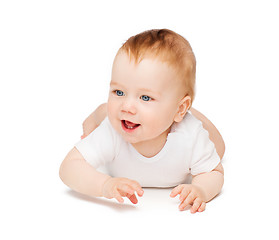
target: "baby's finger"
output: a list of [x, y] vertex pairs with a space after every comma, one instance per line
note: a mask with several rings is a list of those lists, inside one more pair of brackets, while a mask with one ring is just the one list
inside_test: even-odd
[[116, 190], [113, 192], [113, 196], [119, 203], [123, 203], [124, 201], [124, 200], [121, 196], [119, 192]]
[[128, 195], [126, 194], [133, 195], [134, 193], [134, 189], [128, 185], [126, 184], [121, 184], [118, 188], [119, 191], [121, 195], [122, 196], [126, 197]]
[[184, 187], [181, 192], [180, 195], [179, 199], [182, 203], [184, 201], [191, 191], [191, 189], [186, 187]]
[[143, 196], [144, 191], [143, 190], [140, 184], [136, 181], [131, 181], [130, 184], [133, 189], [133, 190], [137, 192], [138, 196], [141, 196], [139, 197]]
[[134, 204], [137, 204], [138, 202], [137, 198], [135, 194], [134, 194], [130, 196], [128, 196], [128, 197], [130, 201]]
[[191, 204], [192, 204], [196, 197], [193, 193], [190, 193], [184, 201], [180, 204], [179, 208], [180, 210], [184, 210], [185, 208], [186, 207]]
[[179, 185], [173, 189], [170, 195], [170, 197], [174, 198], [175, 197], [182, 191], [183, 187], [183, 185]]
[[192, 192], [191, 192], [184, 201], [185, 204], [187, 205], [192, 204], [197, 197], [197, 195], [196, 195]]
[[126, 192], [119, 190], [121, 191], [119, 191], [121, 196], [124, 197], [126, 197], [134, 204], [138, 203], [138, 201], [135, 194], [134, 193], [130, 194]]
[[193, 204], [193, 206], [192, 206], [190, 211], [192, 212], [190, 213], [196, 213], [198, 209], [201, 205], [202, 204], [202, 200], [200, 198], [196, 198]]
[[206, 207], [206, 203], [204, 202], [203, 201], [200, 207], [199, 206], [198, 212], [203, 212], [204, 211]]

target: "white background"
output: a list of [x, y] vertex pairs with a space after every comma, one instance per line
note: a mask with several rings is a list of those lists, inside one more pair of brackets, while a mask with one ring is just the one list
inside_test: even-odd
[[[132, 239], [189, 238], [225, 239], [255, 237], [269, 239], [278, 239], [278, 175], [278, 99], [278, 59], [279, 53], [278, 18], [278, 6], [276, 1], [144, 1], [51, 1], [0, 1], [0, 100], [1, 108], [0, 183], [1, 187], [0, 210], [0, 239], [106, 239], [113, 238]], [[60, 180], [58, 174], [60, 163], [82, 134], [81, 122], [100, 104], [106, 102], [112, 62], [116, 52], [123, 42], [133, 35], [152, 28], [169, 28], [179, 33], [190, 41], [197, 59], [197, 95], [193, 106], [206, 115], [219, 129], [226, 143], [225, 172], [225, 183], [222, 193], [208, 204], [205, 212], [193, 215], [188, 211], [178, 212], [178, 199], [169, 199], [170, 189], [146, 189], [138, 205], [134, 206], [127, 201], [122, 206], [113, 200], [87, 198], [71, 191]]]

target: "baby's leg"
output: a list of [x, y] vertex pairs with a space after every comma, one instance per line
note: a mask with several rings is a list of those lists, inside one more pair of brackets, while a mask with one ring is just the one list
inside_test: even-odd
[[202, 122], [204, 129], [206, 129], [208, 131], [210, 140], [215, 144], [215, 147], [218, 154], [221, 160], [223, 158], [225, 150], [225, 144], [221, 135], [217, 129], [209, 119], [208, 119], [201, 113], [195, 109], [193, 108], [190, 109], [190, 110], [193, 115]]
[[106, 103], [102, 104], [92, 113], [85, 119], [82, 125], [83, 127], [83, 134], [81, 138], [84, 138], [97, 128], [105, 118], [107, 114], [106, 105]]

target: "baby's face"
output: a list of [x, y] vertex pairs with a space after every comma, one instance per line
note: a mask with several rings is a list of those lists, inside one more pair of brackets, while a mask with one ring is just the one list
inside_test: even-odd
[[108, 116], [111, 123], [115, 130], [122, 135], [126, 142], [134, 144], [146, 141], [165, 141], [168, 133], [173, 122], [176, 121], [176, 117], [180, 102], [183, 97], [182, 85], [180, 80], [178, 80], [174, 70], [165, 63], [149, 58], [144, 59], [137, 65], [132, 61], [130, 62], [128, 55], [124, 53], [119, 53], [114, 62], [108, 102]]

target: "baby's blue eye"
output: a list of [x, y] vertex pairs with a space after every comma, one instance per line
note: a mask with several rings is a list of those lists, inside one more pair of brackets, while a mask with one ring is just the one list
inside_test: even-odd
[[115, 92], [117, 96], [124, 96], [124, 92], [120, 90], [116, 90]]
[[151, 97], [144, 95], [140, 97], [142, 98], [141, 99], [144, 101], [150, 101], [151, 99]]

